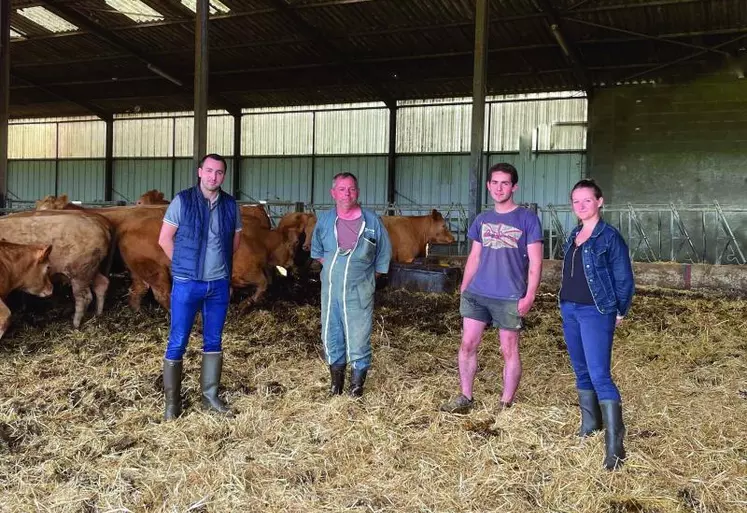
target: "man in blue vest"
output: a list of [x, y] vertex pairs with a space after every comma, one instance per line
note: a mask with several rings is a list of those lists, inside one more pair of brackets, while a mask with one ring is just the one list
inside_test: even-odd
[[201, 310], [203, 326], [203, 355], [200, 379], [203, 408], [229, 415], [230, 411], [217, 394], [222, 370], [222, 334], [229, 302], [233, 255], [239, 244], [242, 226], [239, 208], [234, 198], [220, 189], [226, 174], [226, 161], [221, 155], [209, 154], [202, 158], [198, 170], [198, 185], [182, 191], [176, 196], [167, 209], [159, 238], [159, 244], [171, 261], [172, 283], [170, 332], [163, 365], [163, 374], [165, 401], [165, 420], [172, 420], [181, 414], [181, 400], [182, 360], [197, 312]]
[[320, 261], [323, 265], [321, 276], [322, 286], [321, 306], [322, 314], [322, 338], [331, 377], [330, 395], [342, 395], [347, 362], [351, 365], [349, 394], [354, 397], [361, 397], [368, 369], [371, 364], [371, 338], [375, 284], [375, 277], [388, 271], [391, 255], [391, 246], [388, 234], [379, 217], [372, 211], [361, 208], [358, 202], [359, 191], [356, 177], [348, 172], [335, 175], [330, 193], [335, 202], [335, 208], [320, 214], [312, 236], [311, 257]]

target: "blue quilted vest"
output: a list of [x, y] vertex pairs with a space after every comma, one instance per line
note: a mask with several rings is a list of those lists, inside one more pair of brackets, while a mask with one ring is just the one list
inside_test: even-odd
[[[174, 241], [174, 247], [171, 270], [173, 276], [195, 280], [201, 279], [206, 254], [209, 231], [210, 207], [209, 200], [204, 197], [198, 185], [180, 192], [179, 196], [181, 203], [181, 217]], [[233, 241], [236, 228], [236, 213], [237, 209], [235, 199], [220, 189], [220, 199], [216, 207], [216, 213], [220, 221], [220, 236], [223, 256], [229, 280], [231, 278], [233, 254]]]

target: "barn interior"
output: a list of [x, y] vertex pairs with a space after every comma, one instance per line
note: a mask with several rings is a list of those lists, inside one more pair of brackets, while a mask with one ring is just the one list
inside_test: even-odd
[[0, 488], [8, 511], [230, 511], [482, 511], [737, 512], [747, 504], [746, 458], [747, 394], [743, 313], [747, 305], [733, 290], [746, 290], [747, 86], [747, 3], [734, 0], [6, 0], [0, 3], [0, 210], [26, 209], [43, 196], [65, 194], [87, 206], [129, 203], [154, 187], [171, 197], [194, 180], [195, 157], [216, 148], [229, 159], [228, 189], [243, 202], [263, 202], [275, 219], [290, 210], [328, 208], [330, 177], [344, 169], [360, 176], [364, 204], [381, 211], [413, 216], [439, 208], [459, 241], [448, 253], [464, 253], [466, 224], [490, 200], [481, 187], [490, 164], [508, 160], [522, 176], [518, 200], [536, 205], [546, 232], [545, 257], [552, 260], [573, 221], [567, 191], [581, 177], [593, 177], [605, 192], [610, 220], [624, 233], [637, 262], [674, 262], [651, 283], [685, 289], [696, 271], [704, 288], [715, 283], [718, 293], [641, 289], [629, 320], [617, 335], [614, 372], [626, 396], [630, 458], [623, 472], [610, 476], [599, 468], [603, 439], [575, 440], [578, 415], [553, 287], [546, 287], [529, 317], [523, 350], [526, 375], [516, 407], [499, 411], [501, 360], [496, 341], [485, 339], [476, 391], [481, 402], [474, 416], [458, 418], [438, 414], [437, 406], [457, 388], [455, 357], [460, 335], [457, 295], [381, 290], [373, 340], [377, 366], [364, 402], [326, 398], [326, 369], [320, 359], [318, 285], [278, 278], [266, 301], [248, 312], [232, 308], [226, 330], [227, 375], [222, 392], [239, 413], [234, 420], [217, 419], [198, 410], [199, 329], [189, 345], [184, 417], [173, 424], [161, 424], [160, 360], [168, 326], [166, 313], [153, 302], [137, 313], [126, 309], [126, 278], [114, 281], [103, 316], [87, 316], [80, 330], [70, 327], [71, 298], [34, 299], [12, 296], [13, 326], [0, 342]]

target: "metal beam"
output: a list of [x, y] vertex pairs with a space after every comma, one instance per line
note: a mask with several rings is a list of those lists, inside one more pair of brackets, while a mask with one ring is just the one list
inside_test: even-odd
[[195, 62], [194, 85], [194, 144], [193, 148], [194, 156], [194, 170], [198, 169], [199, 161], [207, 152], [207, 112], [209, 58], [208, 43], [208, 32], [209, 0], [196, 0], [195, 30]]
[[489, 34], [489, 26], [488, 22], [489, 14], [488, 0], [476, 0], [475, 25], [475, 41], [473, 83], [472, 117], [471, 124], [471, 153], [470, 160], [469, 183], [468, 221], [470, 225], [482, 208], [481, 194], [483, 178], [483, 153], [485, 110], [485, 99], [487, 88], [487, 53]]
[[635, 36], [642, 39], [648, 39], [672, 44], [689, 48], [703, 50], [728, 56], [732, 55], [728, 52], [690, 43], [675, 40], [660, 36], [647, 34], [596, 23], [572, 17], [563, 17], [563, 20], [569, 21], [606, 30], [625, 34]]
[[309, 23], [303, 18], [284, 0], [268, 0], [269, 3], [290, 19], [299, 31], [311, 41], [321, 47], [323, 51], [330, 55], [339, 59], [346, 70], [364, 84], [370, 87], [379, 98], [390, 108], [396, 107], [396, 100], [375, 80], [365, 71], [360, 69], [355, 65], [356, 61], [353, 56], [333, 45], [324, 33]]
[[606, 5], [581, 9], [574, 9], [573, 13], [592, 13], [605, 12], [617, 10], [624, 10], [640, 8], [661, 7], [672, 5], [679, 6], [696, 3], [703, 3], [710, 0], [658, 0], [645, 3], [640, 2], [636, 2], [624, 4], [618, 4]]
[[587, 93], [591, 93], [592, 83], [589, 72], [584, 65], [580, 55], [576, 48], [566, 37], [562, 29], [559, 15], [557, 11], [548, 0], [535, 0], [545, 15], [549, 30], [557, 42], [563, 52], [574, 68], [574, 71], [580, 84]]
[[10, 87], [10, 2], [0, 1], [0, 208], [5, 208], [6, 204], [8, 176], [8, 132]]
[[574, 4], [570, 6], [566, 9], [566, 12], [573, 11], [594, 0], [580, 0]]
[[[530, 71], [526, 70], [505, 72], [495, 72], [489, 73], [488, 78], [491, 83], [496, 80], [509, 79], [517, 77], [526, 77], [570, 73], [575, 70], [571, 67], [561, 67], [563, 68], [541, 69]], [[289, 83], [287, 87], [280, 87], [269, 85], [257, 80], [258, 87], [250, 89], [245, 86], [224, 88], [223, 93], [239, 94], [282, 93], [302, 90], [304, 86], [300, 86]], [[472, 80], [472, 75], [454, 74], [425, 77], [402, 81], [396, 81], [392, 80], [391, 84], [426, 84], [432, 82], [440, 82], [446, 80], [464, 80], [468, 81]], [[651, 67], [651, 63], [639, 63], [633, 63], [612, 65], [594, 66], [589, 67], [590, 71], [611, 71], [627, 69], [637, 69]], [[100, 98], [103, 101], [131, 101], [136, 100], [140, 101], [150, 98], [164, 98], [162, 94], [152, 94], [147, 96], [132, 96], [122, 95]], [[322, 90], [338, 88], [334, 85], [326, 84], [320, 87]], [[349, 81], [338, 85], [350, 85]], [[604, 80], [609, 82], [608, 77]]]
[[234, 125], [233, 142], [233, 166], [232, 189], [232, 194], [237, 200], [240, 199], [241, 173], [241, 151], [242, 129], [242, 114], [233, 116]]
[[16, 80], [24, 82], [33, 88], [38, 89], [60, 100], [75, 104], [103, 120], [111, 119], [111, 114], [89, 102], [81, 99], [71, 97], [56, 90], [55, 85], [41, 85], [27, 78], [19, 76], [15, 71], [12, 76]]
[[744, 34], [730, 40], [711, 47], [711, 50], [703, 50], [661, 65], [659, 65], [626, 77], [617, 82], [623, 82], [631, 80], [651, 73], [692, 59], [709, 52], [710, 51], [725, 47], [747, 38], [747, 34]]
[[[389, 109], [389, 136], [388, 159], [388, 177], [387, 198], [387, 202], [392, 205], [396, 200], [396, 151], [397, 129], [397, 108], [394, 107]], [[389, 215], [395, 215], [392, 211]]]
[[113, 169], [114, 165], [113, 152], [113, 140], [114, 122], [111, 116], [106, 122], [105, 145], [105, 163], [104, 186], [104, 201], [112, 201], [113, 193]]
[[[111, 55], [78, 59], [70, 59], [42, 62], [15, 63], [13, 69], [30, 68], [40, 68], [46, 66], [56, 66], [80, 63], [89, 63], [122, 60], [132, 55], [125, 53]], [[294, 37], [270, 41], [257, 41], [224, 45], [212, 46], [210, 51], [216, 51], [289, 45], [296, 45], [308, 42], [305, 38]], [[747, 27], [730, 28], [660, 34], [656, 37], [664, 39], [684, 38], [727, 35], [747, 32]], [[471, 24], [455, 23], [456, 24], [433, 25], [400, 28], [383, 31], [362, 32], [354, 34], [355, 38], [373, 35], [382, 35], [403, 32], [421, 32], [446, 28], [471, 26]], [[536, 44], [509, 46], [504, 46], [490, 49], [488, 53], [509, 52], [553, 48], [558, 45], [554, 43], [540, 43]], [[641, 36], [635, 37], [579, 40], [574, 43], [577, 47], [594, 45], [617, 44], [639, 41]], [[383, 62], [389, 60], [398, 60], [422, 58], [438, 58], [444, 55], [472, 55], [472, 50], [461, 52], [452, 52], [444, 54], [430, 54], [390, 58], [364, 59], [356, 62]], [[177, 50], [158, 51], [150, 54], [153, 58], [160, 58], [183, 54], [192, 51], [186, 48]], [[563, 20], [574, 21], [582, 21], [577, 18], [563, 17]], [[332, 41], [346, 38], [328, 38]], [[10, 44], [14, 44], [17, 40], [12, 40]], [[40, 38], [30, 38], [35, 40]]]
[[[12, 69], [31, 68], [42, 68], [46, 66], [53, 66], [110, 61], [116, 61], [129, 56], [125, 54], [117, 54], [112, 56], [78, 59], [72, 59], [40, 63], [15, 63]], [[472, 50], [464, 51], [391, 57], [368, 58], [357, 60], [358, 63], [388, 62], [423, 59], [439, 59], [445, 57], [472, 55]], [[682, 38], [725, 35], [747, 33], [747, 27], [661, 34], [656, 37], [664, 39]], [[296, 38], [264, 42], [241, 43], [234, 45], [214, 46], [210, 48], [213, 52], [221, 50], [232, 49], [253, 48], [266, 46], [292, 44], [301, 44], [307, 40]], [[262, 68], [252, 68], [248, 70], [232, 70], [213, 71], [212, 74], [230, 74], [240, 72], [263, 72], [269, 70], [296, 69], [316, 67], [337, 66], [340, 62], [328, 62], [324, 63], [313, 63], [290, 66], [281, 66]], [[489, 54], [512, 52], [520, 52], [528, 50], [539, 50], [558, 47], [556, 43], [541, 43], [537, 44], [509, 46], [488, 49]], [[630, 42], [640, 41], [641, 37], [626, 37], [624, 38], [596, 39], [579, 40], [575, 42], [576, 47], [585, 46], [611, 44], [622, 44]], [[158, 52], [151, 55], [160, 57], [181, 54], [192, 50], [185, 50]], [[68, 85], [74, 82], [66, 81], [46, 85]], [[578, 21], [578, 18], [562, 18], [571, 21]], [[430, 27], [418, 27], [419, 31], [426, 30]], [[138, 80], [148, 77], [133, 77]], [[129, 79], [120, 77], [120, 81]], [[96, 83], [104, 83], [103, 80]]]

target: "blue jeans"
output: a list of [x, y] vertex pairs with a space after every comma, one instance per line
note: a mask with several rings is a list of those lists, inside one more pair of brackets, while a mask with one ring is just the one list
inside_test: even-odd
[[184, 280], [173, 280], [171, 296], [171, 318], [170, 331], [165, 358], [171, 360], [181, 360], [185, 352], [196, 314], [200, 308], [202, 312], [203, 332], [203, 352], [220, 352], [222, 348], [222, 334], [229, 303], [229, 279], [224, 279], [210, 281]]
[[595, 390], [599, 401], [608, 400], [620, 401], [619, 391], [612, 379], [611, 372], [611, 359], [613, 338], [615, 329], [616, 312], [601, 314], [594, 305], [586, 305], [563, 300], [560, 305], [565, 341], [576, 378], [577, 388], [581, 390]]

